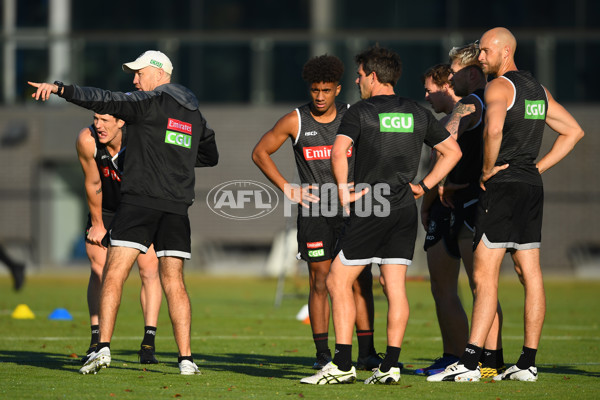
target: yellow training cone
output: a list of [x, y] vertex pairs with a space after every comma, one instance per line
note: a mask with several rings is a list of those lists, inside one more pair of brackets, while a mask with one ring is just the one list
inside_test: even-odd
[[35, 317], [34, 313], [31, 310], [26, 304], [19, 304], [15, 309], [11, 315], [13, 319], [34, 319]]

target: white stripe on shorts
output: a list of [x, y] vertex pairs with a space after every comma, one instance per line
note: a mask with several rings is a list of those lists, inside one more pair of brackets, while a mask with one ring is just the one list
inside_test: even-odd
[[352, 260], [347, 259], [344, 255], [342, 250], [339, 254], [341, 260], [344, 265], [351, 266], [361, 266], [368, 265], [372, 263], [381, 264], [404, 265], [411, 266], [412, 260], [400, 258], [386, 258], [372, 257], [364, 259]]
[[540, 242], [536, 242], [521, 244], [510, 242], [494, 243], [489, 240], [484, 233], [481, 239], [487, 248], [493, 249], [504, 248], [511, 248], [517, 250], [528, 250], [542, 247]]
[[118, 240], [115, 240], [111, 238], [110, 241], [110, 245], [116, 247], [123, 247], [132, 248], [140, 250], [144, 254], [148, 252], [148, 247], [146, 247], [141, 244], [134, 242]]
[[156, 252], [157, 258], [164, 257], [177, 257], [185, 259], [191, 259], [191, 254], [187, 252], [180, 251], [174, 250], [161, 250], [163, 251], [158, 251]]

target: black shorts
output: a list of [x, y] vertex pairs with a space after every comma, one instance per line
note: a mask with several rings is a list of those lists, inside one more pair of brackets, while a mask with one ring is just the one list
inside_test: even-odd
[[169, 256], [190, 259], [191, 253], [190, 225], [188, 216], [132, 205], [125, 203], [120, 203], [110, 231], [110, 242], [111, 246], [136, 248], [145, 254], [153, 243], [157, 257]]
[[[108, 246], [109, 238], [109, 231], [116, 212], [112, 212], [104, 210], [102, 212], [102, 217], [104, 226], [107, 232], [103, 239], [102, 238], [101, 244], [106, 247]], [[92, 215], [88, 214], [88, 219], [86, 225], [84, 236], [85, 241], [88, 242], [87, 238], [89, 230], [92, 227], [91, 216]]]
[[446, 207], [438, 200], [431, 207], [430, 212], [428, 229], [424, 244], [424, 250], [426, 251], [441, 240], [443, 241], [446, 251], [450, 256], [458, 259], [461, 258], [459, 243], [460, 239], [468, 237], [472, 239], [476, 217], [478, 199], [474, 199], [463, 203], [456, 204], [454, 209]]
[[508, 248], [518, 250], [523, 250], [539, 248], [541, 243], [541, 232], [543, 213], [543, 187], [517, 182], [505, 182], [501, 183], [486, 184], [486, 191], [482, 193], [478, 208], [474, 244], [474, 250], [481, 240], [489, 248]]
[[383, 218], [372, 215], [368, 217], [358, 217], [354, 214], [350, 216], [350, 220], [341, 238], [341, 250], [339, 254], [341, 260], [344, 265], [367, 265], [371, 263], [388, 264], [411, 265], [413, 256], [418, 224], [416, 203], [407, 207], [391, 210], [389, 216]]
[[342, 216], [328, 217], [319, 216], [309, 217], [304, 217], [299, 213], [297, 220], [298, 231], [297, 235], [299, 258], [308, 262], [317, 262], [331, 260], [336, 256], [339, 250], [339, 238], [344, 228], [345, 220]]

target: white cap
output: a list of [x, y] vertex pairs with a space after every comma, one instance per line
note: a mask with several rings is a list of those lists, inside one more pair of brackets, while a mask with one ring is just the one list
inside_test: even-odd
[[122, 69], [127, 72], [134, 72], [146, 67], [151, 66], [157, 68], [162, 69], [171, 76], [173, 68], [171, 61], [164, 53], [154, 50], [149, 50], [140, 55], [135, 61], [123, 64]]

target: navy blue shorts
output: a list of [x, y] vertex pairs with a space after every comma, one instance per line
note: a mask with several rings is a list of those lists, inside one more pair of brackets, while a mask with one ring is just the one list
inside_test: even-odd
[[424, 250], [426, 251], [441, 240], [443, 241], [446, 252], [452, 257], [460, 259], [461, 255], [459, 245], [459, 240], [468, 235], [472, 236], [474, 229], [476, 217], [478, 199], [474, 199], [463, 203], [455, 203], [455, 209], [446, 207], [438, 200], [431, 206], [427, 233], [424, 244]]

